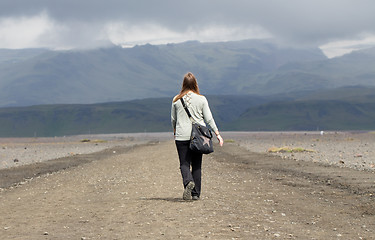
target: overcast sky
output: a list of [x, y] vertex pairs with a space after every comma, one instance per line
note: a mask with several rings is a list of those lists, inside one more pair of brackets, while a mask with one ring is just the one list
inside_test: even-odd
[[375, 45], [375, 0], [191, 0], [187, 1], [173, 0], [0, 0], [0, 48], [25, 48], [44, 47], [54, 49], [91, 48], [100, 47], [115, 44], [125, 46], [148, 43], [155, 44], [175, 43], [190, 40], [197, 40], [205, 42], [271, 38], [283, 43], [300, 46], [313, 46], [320, 47], [330, 57], [340, 55], [354, 49], [358, 49]]

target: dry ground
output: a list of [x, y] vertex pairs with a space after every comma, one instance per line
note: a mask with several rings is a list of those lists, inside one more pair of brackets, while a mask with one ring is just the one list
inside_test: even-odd
[[[167, 141], [127, 148], [123, 147], [93, 154], [70, 157], [71, 163], [62, 170], [35, 177], [43, 171], [31, 165], [22, 174], [34, 179], [12, 187], [6, 187], [4, 177], [0, 177], [0, 183], [4, 188], [0, 193], [0, 239], [180, 239], [375, 239], [375, 178], [373, 173], [309, 162], [289, 160], [267, 154], [252, 153], [234, 143], [228, 143], [222, 148], [216, 146], [215, 153], [204, 157], [202, 191], [202, 198], [198, 201], [182, 201], [182, 184], [176, 150], [173, 141]], [[44, 173], [49, 172], [49, 166], [44, 168]]]

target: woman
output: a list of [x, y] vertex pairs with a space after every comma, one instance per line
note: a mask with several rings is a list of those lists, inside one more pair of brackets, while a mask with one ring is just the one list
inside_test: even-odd
[[[201, 192], [201, 176], [202, 154], [190, 150], [189, 146], [192, 127], [192, 123], [185, 110], [180, 99], [183, 98], [184, 101], [194, 121], [202, 125], [208, 124], [215, 133], [221, 147], [224, 141], [220, 134], [213, 118], [206, 98], [199, 93], [199, 88], [195, 76], [190, 72], [185, 75], [180, 93], [173, 99], [171, 111], [171, 117], [172, 125], [174, 130], [175, 142], [177, 148], [180, 164], [180, 168], [184, 186], [183, 199], [186, 200], [198, 200]], [[192, 168], [190, 171], [190, 165]]]

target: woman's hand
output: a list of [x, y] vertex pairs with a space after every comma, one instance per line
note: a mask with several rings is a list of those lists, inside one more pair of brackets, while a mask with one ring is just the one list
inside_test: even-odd
[[219, 145], [222, 146], [223, 146], [224, 142], [224, 141], [220, 134], [219, 135], [218, 133], [217, 138], [219, 142]]

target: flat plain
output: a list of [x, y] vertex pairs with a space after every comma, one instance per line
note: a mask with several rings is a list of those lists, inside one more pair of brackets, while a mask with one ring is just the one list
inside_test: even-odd
[[[177, 154], [172, 136], [168, 133], [131, 136], [107, 136], [106, 142], [94, 141], [105, 136], [95, 136], [89, 141], [96, 147], [101, 144], [107, 144], [102, 150], [70, 155], [51, 160], [45, 160], [20, 166], [3, 168], [0, 172], [0, 239], [217, 239], [373, 239], [375, 235], [375, 176], [372, 165], [372, 147], [375, 141], [373, 133], [273, 133], [227, 133], [222, 134], [227, 141], [223, 147], [215, 146], [215, 153], [204, 156], [203, 171], [202, 195], [199, 201], [182, 201], [183, 190]], [[270, 147], [286, 147], [315, 150], [302, 152], [268, 153]], [[21, 144], [28, 142], [21, 139], [11, 142], [3, 140], [2, 144]], [[18, 172], [24, 180], [7, 181]], [[81, 146], [81, 136], [68, 144]], [[39, 143], [48, 152], [51, 146]]]

